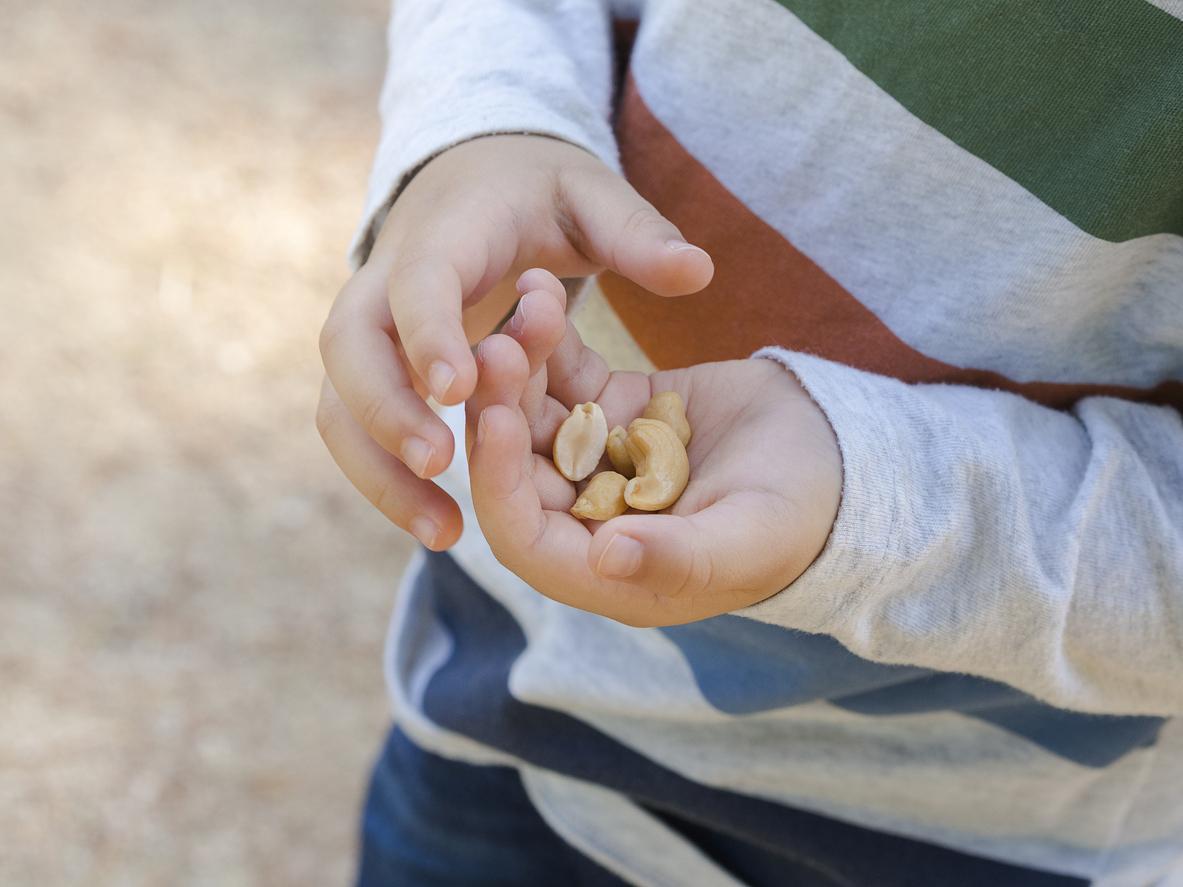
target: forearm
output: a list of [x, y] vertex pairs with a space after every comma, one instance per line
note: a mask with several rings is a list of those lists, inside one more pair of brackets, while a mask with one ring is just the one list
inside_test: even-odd
[[957, 386], [911, 385], [798, 354], [780, 351], [774, 355], [795, 372], [834, 424], [844, 458], [844, 499], [830, 540], [820, 559], [789, 589], [742, 614], [806, 631], [830, 633], [864, 658], [981, 675], [1009, 684], [1061, 707], [1103, 713], [1171, 714], [1183, 711], [1183, 427], [1175, 411], [1107, 398], [1086, 398], [1070, 413], [1051, 410], [1006, 393]]

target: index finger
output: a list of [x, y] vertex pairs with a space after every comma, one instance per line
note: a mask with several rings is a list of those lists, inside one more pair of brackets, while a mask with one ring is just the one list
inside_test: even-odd
[[444, 255], [433, 254], [396, 262], [392, 269], [388, 286], [388, 296], [392, 315], [399, 339], [411, 368], [426, 384], [435, 399], [442, 404], [456, 404], [467, 398], [475, 387], [477, 371], [463, 330], [461, 309], [463, 286], [460, 276]]
[[464, 331], [462, 314], [465, 303], [479, 300], [509, 271], [516, 248], [507, 226], [498, 224], [498, 220], [465, 204], [463, 213], [440, 210], [430, 224], [416, 228], [408, 235], [402, 227], [388, 249], [392, 259], [387, 293], [397, 334], [411, 367], [440, 404], [458, 404], [471, 396], [477, 381], [477, 369]]

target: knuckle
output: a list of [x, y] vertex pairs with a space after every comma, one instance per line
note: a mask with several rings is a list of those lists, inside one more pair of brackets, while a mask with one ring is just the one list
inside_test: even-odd
[[649, 206], [641, 206], [631, 211], [624, 221], [612, 246], [612, 264], [619, 267], [624, 256], [634, 243], [644, 236], [647, 230], [659, 224], [664, 225], [664, 219], [656, 210]]
[[441, 268], [447, 267], [447, 262], [439, 253], [437, 249], [429, 245], [433, 242], [447, 242], [447, 228], [442, 229], [433, 235], [429, 230], [424, 232], [425, 242], [405, 244], [394, 257], [389, 278], [391, 291], [396, 295], [400, 292], [415, 291], [431, 283], [440, 276]]
[[367, 499], [382, 513], [401, 527], [404, 523], [403, 519], [405, 510], [406, 494], [402, 484], [395, 478], [389, 478], [381, 483]]
[[415, 276], [430, 264], [430, 254], [425, 248], [405, 244], [395, 257], [391, 271], [392, 279], [401, 279]]
[[323, 359], [327, 364], [332, 353], [343, 347], [351, 326], [349, 318], [358, 314], [353, 304], [367, 298], [382, 298], [383, 290], [375, 274], [364, 265], [348, 279], [339, 292], [321, 328], [318, 341], [319, 349]]
[[329, 446], [335, 428], [340, 419], [341, 408], [332, 404], [322, 397], [318, 405], [315, 417], [315, 425], [319, 434], [324, 442]]
[[318, 345], [323, 362], [327, 364], [343, 332], [345, 326], [334, 313], [331, 313], [322, 326], [319, 336]]
[[393, 438], [397, 432], [397, 420], [388, 398], [376, 397], [365, 405], [360, 416], [362, 427], [370, 437], [376, 440], [380, 439]]
[[414, 363], [418, 363], [422, 357], [428, 343], [441, 334], [439, 320], [428, 312], [417, 312], [409, 317], [405, 317], [400, 321], [396, 322], [399, 340], [408, 357]]
[[652, 229], [656, 227], [665, 228], [667, 224], [663, 216], [650, 206], [646, 205], [633, 210], [626, 219], [622, 228], [622, 240], [627, 242], [645, 234], [648, 229]]

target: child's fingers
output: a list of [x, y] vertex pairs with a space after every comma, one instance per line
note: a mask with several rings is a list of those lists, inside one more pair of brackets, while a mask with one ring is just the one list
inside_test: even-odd
[[428, 258], [411, 265], [395, 265], [389, 283], [389, 299], [396, 328], [412, 367], [440, 403], [455, 404], [465, 399], [475, 385], [476, 371], [461, 320], [461, 285], [455, 270], [442, 258]]
[[551, 272], [543, 268], [536, 267], [529, 269], [521, 274], [516, 282], [517, 291], [523, 295], [534, 290], [543, 290], [553, 295], [565, 312], [566, 306], [566, 290], [560, 280]]
[[596, 580], [586, 565], [590, 534], [574, 517], [564, 512], [544, 510], [530, 470], [520, 457], [529, 447], [528, 430], [521, 412], [501, 404], [492, 404], [480, 414], [475, 441], [470, 456], [470, 475], [474, 506], [481, 529], [498, 560], [542, 594], [573, 606], [598, 613], [603, 598], [595, 589]]
[[577, 498], [574, 484], [559, 473], [548, 455], [533, 455], [531, 475], [543, 509], [547, 511], [568, 512]]
[[503, 331], [520, 344], [527, 355], [531, 375], [520, 403], [531, 431], [532, 450], [540, 454], [549, 454], [555, 430], [569, 412], [547, 394], [549, 377], [546, 362], [565, 335], [567, 322], [563, 309], [565, 293], [560, 282], [550, 273], [541, 269], [530, 269], [517, 280], [519, 289], [527, 285], [537, 287], [524, 294], [513, 316]]
[[564, 336], [547, 361], [548, 389], [551, 396], [570, 409], [576, 404], [597, 399], [611, 376], [610, 370], [602, 357], [595, 351], [585, 346], [575, 326], [568, 319]]
[[709, 283], [713, 275], [713, 262], [706, 252], [687, 243], [678, 229], [638, 194], [625, 179], [608, 171], [580, 170], [560, 178], [563, 201], [573, 218], [578, 249], [593, 260], [659, 295], [676, 296], [697, 292]]
[[517, 340], [527, 356], [531, 376], [535, 374], [544, 367], [548, 358], [565, 334], [566, 320], [562, 303], [550, 292], [543, 290], [533, 290], [522, 296], [514, 313], [501, 332]]
[[[553, 441], [553, 428], [550, 437], [546, 437], [546, 428], [552, 424], [555, 412], [561, 413], [558, 422], [569, 413], [549, 396], [547, 392], [548, 375], [544, 365], [540, 371], [531, 376], [521, 399], [520, 406], [530, 429], [532, 451], [542, 455], [549, 454]], [[557, 430], [557, 422], [553, 427]]]
[[480, 365], [480, 375], [477, 386], [466, 404], [466, 418], [470, 439], [481, 411], [491, 404], [500, 403], [517, 409], [529, 379], [529, 369], [525, 354], [516, 341], [504, 334], [492, 334], [482, 341], [476, 349], [477, 359]]
[[490, 243], [488, 231], [478, 221], [457, 219], [449, 215], [448, 220], [438, 219], [436, 224], [415, 229], [413, 235], [399, 234], [394, 245], [382, 245], [393, 254], [388, 281], [388, 300], [397, 333], [412, 369], [425, 383], [437, 401], [446, 404], [456, 404], [468, 398], [476, 384], [477, 371], [462, 324], [462, 301], [483, 280], [500, 278], [508, 269], [508, 259], [492, 267], [490, 258], [496, 251]]
[[552, 455], [554, 439], [560, 425], [570, 414], [570, 410], [552, 397], [545, 391], [536, 393], [532, 390], [533, 380], [523, 401], [523, 409], [530, 427], [532, 448], [535, 453], [548, 457]]
[[528, 447], [528, 430], [521, 412], [505, 405], [495, 403], [484, 408], [476, 417], [476, 427], [473, 444], [469, 457], [470, 480], [474, 506], [482, 531], [499, 560], [525, 579], [530, 543], [543, 535], [547, 526], [547, 519], [531, 477], [527, 459], [533, 460]]
[[452, 435], [443, 421], [432, 411], [415, 390], [403, 360], [389, 334], [392, 328], [380, 278], [360, 271], [346, 285], [335, 302], [321, 334], [320, 345], [324, 364], [337, 396], [360, 426], [386, 451], [397, 456], [420, 477], [431, 477], [444, 470], [452, 458], [454, 446]]
[[529, 365], [524, 351], [514, 339], [504, 334], [494, 333], [482, 340], [476, 350], [481, 369], [481, 377], [472, 397], [480, 409], [494, 402], [517, 407], [529, 380]]
[[416, 536], [426, 546], [438, 551], [451, 546], [459, 538], [463, 525], [460, 510], [454, 501], [434, 483], [414, 476], [409, 469], [379, 446], [356, 421], [337, 395], [330, 381], [326, 376], [317, 415], [317, 426], [331, 455], [350, 482], [393, 523]]

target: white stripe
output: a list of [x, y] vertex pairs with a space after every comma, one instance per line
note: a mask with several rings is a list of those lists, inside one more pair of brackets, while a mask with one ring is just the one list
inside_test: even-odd
[[396, 724], [417, 745], [438, 755], [479, 765], [515, 765], [516, 759], [457, 733], [444, 729], [427, 718], [422, 709], [422, 692], [431, 676], [451, 653], [450, 640], [435, 627], [423, 601], [417, 600], [411, 593], [412, 586], [425, 561], [422, 553], [416, 553], [400, 581], [384, 650], [384, 673]]
[[841, 54], [772, 0], [734, 0], [699, 6], [695, 16], [684, 16], [681, 3], [654, 3], [640, 33], [632, 64], [642, 97], [681, 143], [746, 205], [821, 266], [913, 348], [950, 364], [996, 370], [1018, 380], [1120, 383], [1143, 386], [1183, 372], [1183, 238], [1162, 233], [1115, 245], [1086, 234], [1013, 181], [918, 120], [854, 67]]
[[530, 799], [548, 824], [569, 843], [604, 867], [639, 887], [744, 887], [741, 883], [724, 871], [684, 838], [619, 794], [595, 785], [534, 768], [523, 768], [522, 780]]

